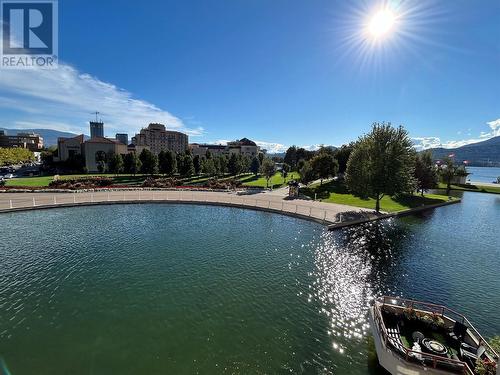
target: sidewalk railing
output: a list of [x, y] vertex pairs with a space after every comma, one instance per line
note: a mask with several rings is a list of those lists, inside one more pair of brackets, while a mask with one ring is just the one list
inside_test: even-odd
[[298, 204], [292, 201], [272, 199], [263, 199], [259, 197], [245, 196], [233, 194], [220, 194], [208, 192], [168, 190], [164, 191], [146, 190], [137, 191], [125, 190], [123, 191], [92, 192], [84, 193], [38, 194], [22, 195], [6, 198], [0, 196], [0, 212], [18, 209], [37, 207], [42, 208], [57, 206], [64, 206], [107, 203], [153, 201], [176, 202], [186, 202], [218, 204], [254, 208], [285, 213], [309, 218], [326, 223], [332, 223], [336, 221], [336, 212], [311, 205]]

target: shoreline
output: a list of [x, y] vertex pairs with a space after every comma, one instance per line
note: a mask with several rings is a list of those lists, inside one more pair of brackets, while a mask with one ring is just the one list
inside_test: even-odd
[[153, 203], [168, 204], [193, 204], [231, 207], [276, 213], [311, 221], [325, 225], [329, 231], [363, 223], [414, 214], [422, 211], [461, 202], [457, 199], [437, 204], [419, 207], [391, 213], [382, 212], [378, 214], [373, 210], [339, 204], [297, 199], [288, 199], [284, 196], [273, 194], [268, 191], [248, 192], [192, 190], [125, 189], [121, 190], [99, 189], [91, 191], [21, 192], [11, 192], [5, 191], [0, 194], [0, 213], [29, 211], [41, 209], [62, 208], [85, 206], [127, 204], [149, 204]]

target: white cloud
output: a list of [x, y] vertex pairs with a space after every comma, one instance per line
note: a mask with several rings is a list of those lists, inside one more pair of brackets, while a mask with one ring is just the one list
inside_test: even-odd
[[131, 93], [114, 85], [100, 80], [88, 74], [81, 73], [74, 68], [66, 64], [59, 64], [59, 68], [55, 70], [44, 70], [40, 69], [26, 70], [5, 70], [0, 75], [0, 106], [16, 111], [13, 122], [15, 126], [32, 123], [34, 127], [47, 127], [53, 129], [88, 133], [88, 122], [92, 117], [91, 112], [99, 111], [104, 122], [106, 135], [119, 131], [127, 132], [132, 135], [151, 122], [157, 122], [165, 124], [170, 129], [184, 131], [194, 136], [203, 134], [204, 130], [201, 126], [191, 129], [187, 128], [181, 119], [162, 109], [148, 102], [134, 98]]
[[267, 150], [267, 153], [279, 153], [284, 152], [288, 149], [285, 145], [278, 143], [262, 141], [255, 141], [256, 144], [263, 149]]
[[474, 143], [480, 142], [491, 138], [496, 136], [500, 136], [500, 119], [499, 119], [485, 123], [492, 129], [488, 132], [482, 131], [479, 136], [479, 138], [473, 138], [461, 140], [451, 140], [443, 142], [437, 137], [417, 137], [413, 138], [415, 148], [419, 151], [431, 148], [441, 147], [446, 148], [455, 148]]
[[314, 145], [304, 145], [299, 147], [306, 149], [305, 150], [311, 151], [315, 151], [319, 149], [322, 145], [318, 144]]
[[493, 136], [500, 136], [500, 118], [493, 121], [487, 122], [491, 129], [491, 134], [492, 132]]

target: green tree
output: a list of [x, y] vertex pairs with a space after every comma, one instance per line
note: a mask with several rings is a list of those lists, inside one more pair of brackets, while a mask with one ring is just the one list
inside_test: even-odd
[[354, 143], [350, 143], [349, 145], [343, 145], [335, 151], [335, 155], [334, 155], [337, 160], [339, 167], [338, 173], [343, 174], [345, 174], [349, 157], [353, 149], [354, 145]]
[[182, 169], [179, 170], [180, 174], [184, 177], [191, 177], [195, 172], [193, 160], [193, 157], [189, 154], [187, 153], [183, 156], [182, 161]]
[[287, 163], [283, 163], [283, 165], [281, 171], [282, 176], [284, 180], [284, 184], [286, 181], [286, 179], [291, 168]]
[[258, 175], [261, 165], [258, 156], [254, 156], [251, 163], [250, 167], [250, 171], [256, 176]]
[[311, 166], [317, 176], [321, 179], [320, 184], [321, 186], [323, 180], [336, 175], [338, 171], [338, 162], [333, 156], [331, 152], [321, 151], [311, 159]]
[[145, 174], [149, 174], [152, 175], [158, 173], [158, 160], [157, 156], [147, 149], [143, 149], [139, 156], [139, 158], [141, 162], [141, 173]]
[[451, 188], [451, 184], [456, 175], [457, 168], [455, 165], [453, 160], [449, 157], [444, 157], [443, 162], [440, 166], [439, 172], [441, 177], [443, 181], [446, 185], [446, 194], [449, 195]]
[[167, 151], [163, 150], [161, 150], [158, 155], [158, 167], [159, 173], [164, 174], [166, 174], [165, 170], [166, 168], [166, 157]]
[[240, 173], [248, 173], [250, 172], [251, 160], [248, 156], [244, 155], [240, 155], [239, 157], [240, 161]]
[[415, 185], [414, 173], [415, 165], [415, 153], [412, 142], [406, 130], [402, 127], [395, 128], [385, 123], [379, 124], [375, 122], [370, 133], [360, 138], [355, 145], [348, 162], [346, 173], [346, 182], [349, 189], [353, 194], [373, 197], [376, 201], [375, 210], [380, 212], [380, 200], [386, 195], [396, 195], [414, 191]]
[[306, 187], [310, 183], [316, 179], [316, 174], [310, 163], [306, 161], [302, 160], [299, 171], [298, 171], [300, 175], [300, 182], [306, 185]]
[[311, 151], [309, 151], [303, 148], [298, 148], [297, 151], [297, 156], [296, 154], [297, 161], [301, 160], [302, 159], [306, 161], [308, 161], [313, 157], [315, 153]]
[[297, 147], [293, 145], [288, 148], [285, 154], [284, 158], [284, 162], [289, 165], [292, 169], [293, 170], [297, 170], [297, 165], [298, 161], [297, 156]]
[[275, 162], [268, 158], [265, 158], [262, 164], [261, 169], [261, 173], [266, 179], [266, 187], [270, 188], [269, 187], [269, 182], [272, 177], [276, 174], [276, 167]]
[[434, 164], [432, 160], [432, 153], [429, 151], [424, 151], [424, 152], [417, 154], [415, 161], [415, 176], [417, 187], [417, 191], [420, 191], [422, 196], [424, 196], [424, 192], [437, 186], [438, 180], [438, 176], [437, 169]]
[[228, 166], [227, 166], [229, 174], [233, 176], [235, 176], [239, 174], [241, 169], [240, 161], [239, 157], [235, 154], [234, 153], [230, 155], [228, 162]]
[[124, 160], [124, 172], [127, 173], [135, 175], [140, 171], [141, 167], [141, 162], [138, 156], [135, 152], [133, 152], [125, 155]]
[[169, 150], [165, 151], [161, 151], [158, 156], [159, 168], [160, 173], [165, 174], [171, 176], [176, 173], [177, 169], [177, 161], [175, 153], [172, 151]]
[[228, 173], [228, 158], [224, 155], [219, 155], [221, 156], [217, 157], [215, 167], [216, 165], [217, 172], [218, 174], [223, 175], [227, 173]]
[[34, 153], [27, 149], [21, 148], [0, 148], [0, 166], [20, 164], [26, 162], [34, 161]]
[[199, 175], [201, 171], [201, 159], [199, 155], [197, 155], [193, 157], [193, 162], [194, 170], [196, 175]]
[[257, 153], [259, 154], [257, 155], [259, 159], [261, 165], [263, 164], [264, 158], [265, 156], [263, 152], [259, 152], [261, 153]]
[[215, 176], [217, 174], [217, 170], [215, 164], [215, 160], [217, 160], [213, 158], [209, 158], [207, 159], [203, 159], [202, 162], [202, 172], [207, 175], [213, 177], [211, 176]]
[[123, 172], [124, 164], [123, 158], [121, 154], [114, 154], [110, 156], [108, 163], [108, 170], [109, 172], [114, 174], [118, 174]]

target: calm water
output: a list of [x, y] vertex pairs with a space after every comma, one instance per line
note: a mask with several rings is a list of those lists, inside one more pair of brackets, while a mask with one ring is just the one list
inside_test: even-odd
[[466, 313], [485, 335], [500, 334], [500, 282], [499, 278], [500, 264], [500, 196], [466, 192], [463, 203], [440, 209], [423, 217], [388, 222], [329, 234], [319, 225], [280, 215], [236, 209], [198, 206], [148, 205], [85, 207], [0, 215], [0, 355], [11, 374], [109, 374], [274, 373], [357, 374], [380, 373], [374, 362], [366, 318], [367, 306], [374, 295], [386, 293], [445, 303]]
[[492, 183], [492, 182], [497, 180], [497, 177], [500, 177], [500, 168], [496, 167], [467, 167], [467, 172], [471, 173], [467, 178], [468, 180], [476, 182]]

